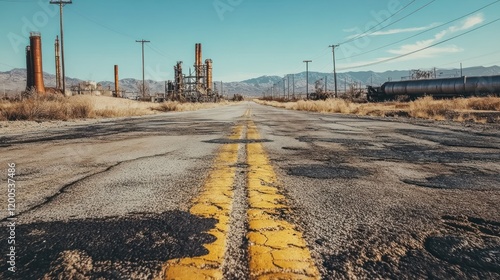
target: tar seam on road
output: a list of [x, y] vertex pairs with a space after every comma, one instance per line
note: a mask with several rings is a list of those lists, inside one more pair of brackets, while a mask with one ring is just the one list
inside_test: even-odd
[[[244, 144], [239, 146], [238, 162], [236, 166], [236, 173], [234, 187], [233, 205], [230, 217], [230, 223], [229, 232], [227, 238], [227, 250], [225, 254], [223, 269], [223, 279], [232, 280], [249, 279], [248, 262], [248, 246], [247, 237], [246, 237], [248, 228], [247, 213], [248, 206], [247, 199], [246, 176], [247, 169], [246, 158], [246, 148]], [[246, 137], [246, 128], [244, 128], [242, 132], [242, 137]]]
[[[190, 213], [197, 216], [207, 218], [212, 218], [218, 221], [214, 228], [206, 232], [217, 238], [213, 243], [203, 245], [208, 250], [208, 254], [189, 258], [183, 258], [170, 260], [165, 263], [163, 267], [164, 275], [167, 279], [222, 279], [223, 275], [222, 269], [225, 251], [226, 251], [226, 241], [229, 228], [229, 219], [232, 208], [233, 198], [233, 185], [235, 177], [237, 159], [238, 155], [239, 144], [234, 143], [223, 145], [220, 149], [213, 168], [208, 177], [200, 194], [193, 202]], [[229, 139], [238, 139], [241, 137], [243, 125], [239, 125], [234, 128], [232, 133]]]

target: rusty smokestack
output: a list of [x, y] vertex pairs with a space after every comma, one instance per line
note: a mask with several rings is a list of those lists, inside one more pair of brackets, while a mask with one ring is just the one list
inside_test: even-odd
[[31, 50], [30, 46], [26, 46], [26, 78], [27, 76], [26, 91], [27, 91], [31, 90], [35, 85], [33, 75], [34, 77], [33, 70], [33, 66], [32, 59]]
[[62, 82], [61, 73], [60, 54], [59, 45], [59, 41], [58, 36], [56, 36], [55, 45], [55, 58], [56, 76], [56, 88], [62, 90], [62, 85], [61, 80]]
[[207, 91], [212, 91], [212, 61], [211, 59], [207, 59], [205, 60], [206, 68], [206, 81], [205, 79], [206, 87]]
[[31, 54], [33, 69], [33, 78], [35, 87], [37, 92], [41, 93], [45, 93], [44, 81], [43, 76], [42, 57], [42, 53], [41, 36], [39, 32], [30, 32], [30, 44]]
[[196, 80], [197, 87], [199, 86], [200, 80], [203, 73], [202, 72], [202, 67], [203, 69], [202, 62], [202, 52], [201, 43], [196, 43], [195, 48], [195, 66], [194, 64]]
[[118, 69], [118, 65], [114, 65], [114, 73], [115, 89], [115, 96], [117, 97], [121, 97], [120, 93], [119, 92], [119, 80]]
[[195, 46], [195, 67], [199, 67], [197, 66], [201, 65], [201, 45], [200, 43], [196, 43]]

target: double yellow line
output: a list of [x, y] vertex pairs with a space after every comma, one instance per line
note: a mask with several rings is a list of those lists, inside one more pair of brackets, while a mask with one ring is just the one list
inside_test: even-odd
[[[294, 225], [279, 217], [281, 213], [289, 211], [285, 198], [276, 187], [278, 183], [277, 177], [270, 163], [262, 144], [258, 142], [261, 138], [254, 123], [250, 118], [251, 113], [248, 109], [243, 116], [246, 118], [246, 139], [256, 141], [246, 144], [248, 170], [247, 177], [247, 188], [249, 208], [247, 212], [248, 224], [248, 235], [249, 275], [251, 279], [319, 279], [319, 273], [313, 261], [309, 250], [301, 232]], [[239, 143], [229, 143], [222, 146], [202, 191], [194, 201], [190, 210], [191, 214], [206, 218], [214, 218], [219, 222], [208, 233], [216, 237], [215, 242], [203, 246], [208, 250], [208, 254], [196, 257], [175, 259], [167, 261], [163, 268], [165, 279], [223, 279], [222, 271], [233, 198], [233, 185], [236, 173], [235, 167], [238, 157]], [[238, 125], [233, 130], [229, 138], [233, 140], [243, 138], [244, 125]]]

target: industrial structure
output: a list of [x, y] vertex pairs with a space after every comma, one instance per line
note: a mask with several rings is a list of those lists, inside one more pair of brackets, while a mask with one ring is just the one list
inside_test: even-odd
[[392, 100], [399, 96], [406, 96], [411, 99], [415, 99], [427, 95], [440, 98], [497, 95], [500, 93], [500, 75], [494, 76], [484, 76], [468, 77], [466, 76], [455, 78], [428, 79], [387, 82], [379, 87], [368, 86], [367, 100], [371, 101], [377, 101]]
[[189, 68], [189, 75], [183, 75], [182, 61], [178, 61], [174, 68], [174, 81], [168, 81], [166, 85], [167, 98], [173, 100], [178, 100], [196, 102], [207, 102], [211, 101], [214, 102], [219, 101], [221, 97], [219, 95], [213, 80], [212, 70], [213, 68], [211, 59], [206, 59], [204, 64], [202, 64], [202, 45], [199, 43], [195, 43], [195, 53], [194, 74]]
[[43, 76], [42, 57], [42, 53], [41, 36], [39, 32], [30, 32], [30, 46], [26, 46], [26, 59], [27, 79], [26, 90], [28, 91], [35, 90], [39, 93], [45, 93], [45, 89]]

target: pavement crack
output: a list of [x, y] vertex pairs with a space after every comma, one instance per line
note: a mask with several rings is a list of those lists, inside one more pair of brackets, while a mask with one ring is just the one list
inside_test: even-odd
[[0, 223], [7, 221], [7, 218], [16, 218], [22, 215], [38, 209], [50, 203], [62, 194], [66, 192], [70, 188], [81, 182], [82, 182], [94, 176], [99, 175], [105, 173], [122, 164], [144, 159], [157, 157], [160, 156], [164, 156], [171, 153], [169, 152], [167, 153], [157, 154], [149, 156], [140, 157], [132, 159], [121, 161], [109, 166], [104, 169], [85, 176], [64, 185], [53, 194], [50, 196], [46, 197], [44, 201], [33, 206], [23, 211], [19, 212], [15, 215], [6, 217], [0, 220]]

